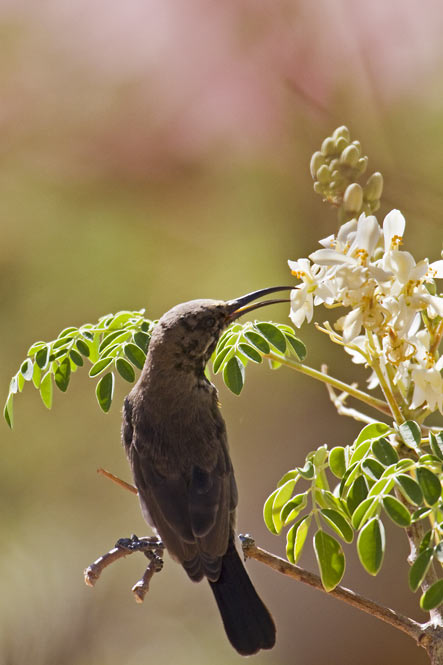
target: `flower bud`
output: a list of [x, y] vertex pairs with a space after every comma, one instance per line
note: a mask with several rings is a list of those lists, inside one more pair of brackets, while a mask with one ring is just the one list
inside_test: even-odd
[[343, 203], [345, 209], [348, 213], [355, 214], [359, 213], [361, 209], [363, 201], [363, 190], [361, 186], [357, 183], [351, 183], [347, 188], [344, 194]]
[[318, 181], [323, 184], [327, 184], [330, 181], [331, 177], [330, 171], [327, 165], [323, 164], [318, 170], [316, 176]]
[[322, 155], [329, 156], [335, 153], [336, 149], [335, 142], [333, 138], [331, 137], [327, 137], [323, 142], [321, 148]]
[[342, 152], [340, 159], [341, 162], [351, 167], [355, 167], [360, 157], [360, 151], [355, 145], [351, 144]]
[[315, 193], [322, 195], [324, 194], [324, 187], [320, 182], [316, 181], [317, 182], [314, 182], [313, 188]]
[[316, 151], [311, 157], [310, 166], [311, 175], [314, 180], [316, 179], [316, 175], [318, 170], [325, 162], [325, 158], [324, 156], [320, 151]]
[[349, 145], [349, 141], [347, 140], [343, 137], [339, 137], [336, 141], [336, 152], [338, 153], [342, 153], [345, 148]]
[[349, 129], [345, 126], [344, 125], [335, 129], [332, 135], [332, 138], [336, 140], [342, 137], [346, 139], [348, 143], [350, 140], [350, 134]]
[[368, 158], [369, 157], [365, 156], [359, 159], [356, 166], [358, 172], [358, 176], [364, 173], [367, 167], [368, 163]]
[[381, 197], [383, 189], [383, 177], [381, 173], [375, 171], [368, 179], [364, 188], [365, 199], [369, 201], [379, 201]]

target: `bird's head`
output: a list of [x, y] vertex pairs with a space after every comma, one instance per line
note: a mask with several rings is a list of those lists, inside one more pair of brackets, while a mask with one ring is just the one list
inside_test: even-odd
[[177, 369], [181, 368], [185, 370], [196, 369], [200, 370], [204, 368], [214, 349], [221, 334], [228, 325], [243, 315], [260, 307], [280, 302], [287, 302], [287, 299], [274, 299], [256, 302], [261, 297], [280, 291], [293, 289], [289, 285], [262, 289], [233, 300], [225, 301], [205, 299], [189, 301], [178, 305], [172, 308], [161, 317], [153, 333], [150, 345], [150, 355], [166, 353], [173, 354], [174, 362]]

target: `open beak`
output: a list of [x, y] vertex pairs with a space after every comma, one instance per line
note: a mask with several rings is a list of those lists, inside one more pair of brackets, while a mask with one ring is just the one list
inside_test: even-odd
[[229, 322], [232, 322], [244, 314], [264, 306], [285, 302], [289, 302], [289, 298], [283, 299], [272, 299], [250, 304], [249, 303], [269, 294], [284, 290], [289, 291], [293, 289], [293, 286], [279, 286], [275, 287], [270, 287], [252, 292], [234, 300], [228, 301], [227, 305], [231, 308], [228, 317]]

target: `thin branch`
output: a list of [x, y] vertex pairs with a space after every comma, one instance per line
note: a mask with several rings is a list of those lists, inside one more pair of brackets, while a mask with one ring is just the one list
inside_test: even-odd
[[[330, 399], [336, 409], [338, 414], [344, 416], [352, 418], [360, 422], [363, 422], [367, 424], [373, 424], [377, 422], [376, 420], [366, 415], [355, 409], [345, 406], [345, 402], [349, 395], [347, 392], [342, 392], [338, 396], [330, 384], [326, 384], [326, 388]], [[321, 368], [322, 373], [327, 374], [327, 367], [324, 363]], [[351, 387], [355, 388], [357, 384], [351, 384]]]
[[289, 576], [298, 581], [302, 582], [328, 594], [387, 623], [409, 635], [420, 645], [427, 627], [376, 602], [366, 598], [357, 593], [342, 586], [338, 586], [330, 592], [326, 592], [319, 576], [290, 563], [279, 557], [270, 553], [255, 545], [254, 541], [247, 537], [241, 537], [243, 550], [245, 557], [254, 559], [261, 562], [282, 574]]
[[280, 355], [271, 351], [267, 354], [264, 354], [264, 357], [291, 368], [311, 377], [330, 385], [338, 390], [344, 392], [376, 409], [384, 414], [392, 417], [391, 411], [387, 403], [335, 378], [331, 376], [288, 357]]
[[123, 480], [117, 476], [106, 470], [102, 468], [98, 468], [97, 471], [98, 474], [102, 475], [108, 479], [112, 480], [114, 483], [136, 495], [138, 494], [137, 488], [133, 485]]

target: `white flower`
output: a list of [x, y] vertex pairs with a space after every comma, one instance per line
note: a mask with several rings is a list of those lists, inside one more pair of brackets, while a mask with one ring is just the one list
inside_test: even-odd
[[411, 405], [412, 408], [417, 408], [427, 403], [429, 409], [433, 411], [438, 408], [441, 413], [443, 410], [443, 380], [440, 371], [443, 366], [443, 355], [433, 367], [427, 369], [419, 366], [414, 366], [411, 371], [411, 377], [414, 384], [414, 390]]
[[390, 250], [398, 248], [399, 244], [401, 244], [405, 228], [405, 221], [404, 217], [399, 210], [394, 209], [387, 214], [383, 223], [383, 229], [385, 252], [389, 252]]

